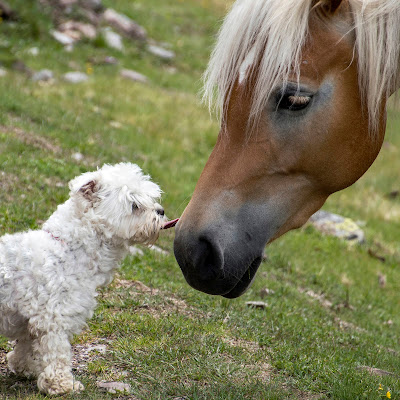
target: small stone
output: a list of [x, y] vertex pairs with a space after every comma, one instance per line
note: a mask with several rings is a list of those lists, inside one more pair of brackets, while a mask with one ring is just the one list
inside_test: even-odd
[[54, 76], [52, 71], [47, 69], [43, 69], [34, 73], [31, 78], [34, 81], [48, 81], [52, 79], [53, 79]]
[[94, 57], [89, 59], [90, 62], [94, 65], [116, 65], [119, 63], [118, 59], [112, 56], [106, 56], [104, 57]]
[[7, 70], [3, 68], [0, 67], [0, 77], [3, 77], [7, 75]]
[[129, 249], [130, 254], [133, 256], [143, 256], [144, 254], [143, 250], [139, 248], [136, 246], [130, 246]]
[[264, 309], [268, 307], [268, 303], [267, 303], [260, 301], [248, 301], [250, 302], [246, 302], [246, 305], [251, 308], [253, 308]]
[[122, 382], [97, 382], [97, 386], [102, 389], [104, 389], [108, 392], [112, 394], [121, 393], [130, 393], [131, 389], [130, 385]]
[[73, 44], [69, 44], [69, 45], [64, 46], [64, 50], [67, 52], [72, 52], [74, 48], [74, 45]]
[[79, 83], [84, 82], [88, 80], [88, 75], [82, 72], [76, 71], [71, 71], [73, 72], [69, 72], [63, 75], [64, 80], [71, 83]]
[[150, 250], [157, 253], [164, 255], [168, 255], [170, 253], [166, 251], [159, 247], [155, 245], [153, 245], [149, 247]]
[[94, 39], [97, 35], [96, 29], [93, 25], [70, 20], [64, 23], [59, 26], [60, 31], [73, 38], [74, 39], [79, 39], [81, 35], [90, 39]]
[[263, 288], [260, 292], [260, 297], [263, 298], [264, 298], [271, 295], [275, 294], [276, 293], [272, 290], [267, 288]]
[[37, 47], [33, 47], [31, 48], [27, 51], [28, 53], [29, 54], [33, 56], [37, 56], [39, 53], [39, 48]]
[[383, 274], [379, 272], [378, 275], [378, 283], [381, 288], [385, 288], [386, 287], [386, 283], [387, 279], [386, 280], [386, 275]]
[[103, 18], [105, 22], [117, 30], [122, 34], [133, 39], [142, 40], [142, 41], [146, 40], [146, 32], [144, 28], [139, 25], [131, 19], [125, 15], [119, 13], [112, 9], [107, 9], [103, 14]]
[[147, 48], [150, 53], [165, 60], [171, 60], [175, 57], [175, 53], [173, 51], [167, 50], [159, 46], [153, 45], [149, 45]]
[[74, 39], [62, 32], [54, 30], [51, 30], [50, 33], [53, 37], [56, 40], [60, 43], [65, 46], [68, 45], [72, 45], [75, 41]]
[[148, 83], [148, 78], [142, 74], [133, 70], [123, 69], [122, 69], [120, 73], [121, 76], [128, 79], [139, 82], [144, 83]]
[[103, 7], [102, 2], [101, 0], [82, 0], [82, 6], [87, 9], [94, 10], [92, 11], [98, 12], [102, 11]]
[[103, 37], [108, 47], [113, 48], [117, 50], [122, 51], [124, 48], [121, 36], [109, 28], [106, 28], [102, 30]]
[[74, 160], [79, 162], [83, 160], [84, 156], [80, 153], [78, 152], [71, 155], [72, 160], [73, 158]]
[[365, 235], [363, 231], [354, 221], [349, 218], [346, 218], [339, 215], [320, 210], [310, 217], [310, 221], [313, 226], [319, 231], [324, 234], [333, 236], [349, 241], [354, 242], [363, 243], [365, 239]]
[[24, 73], [30, 76], [31, 74], [32, 76], [32, 71], [23, 61], [19, 60], [16, 60], [12, 63], [11, 68], [14, 70], [19, 72]]

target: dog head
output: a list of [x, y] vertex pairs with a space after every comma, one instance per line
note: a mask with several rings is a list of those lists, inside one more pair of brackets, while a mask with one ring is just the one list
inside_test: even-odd
[[121, 163], [114, 165], [105, 165], [96, 171], [85, 173], [75, 178], [69, 183], [71, 199], [74, 201], [79, 217], [87, 219], [96, 229], [101, 231], [107, 238], [123, 240], [129, 245], [136, 243], [151, 244], [157, 240], [159, 232], [166, 220], [163, 208], [158, 204], [161, 194], [161, 190], [158, 185], [151, 181], [149, 175], [144, 175], [137, 165], [129, 163]]

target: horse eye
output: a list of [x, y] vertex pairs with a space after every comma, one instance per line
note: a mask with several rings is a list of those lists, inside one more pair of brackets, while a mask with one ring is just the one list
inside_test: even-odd
[[278, 100], [278, 109], [282, 109], [292, 111], [299, 111], [304, 109], [310, 104], [312, 96], [304, 96], [292, 94], [283, 94]]

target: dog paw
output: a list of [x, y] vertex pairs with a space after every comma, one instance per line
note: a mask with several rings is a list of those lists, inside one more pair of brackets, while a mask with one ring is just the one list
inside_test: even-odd
[[75, 392], [80, 392], [84, 390], [84, 385], [79, 381], [73, 379], [72, 374], [62, 374], [50, 376], [43, 373], [39, 375], [37, 384], [40, 391], [48, 395], [61, 395], [66, 393]]

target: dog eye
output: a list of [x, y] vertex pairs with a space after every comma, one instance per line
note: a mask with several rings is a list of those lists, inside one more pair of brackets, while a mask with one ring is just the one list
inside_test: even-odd
[[280, 96], [278, 100], [277, 108], [281, 110], [298, 111], [305, 109], [311, 102], [312, 96], [306, 95], [300, 95], [293, 93], [288, 92]]
[[137, 204], [136, 203], [132, 203], [132, 210], [133, 212], [139, 208]]

